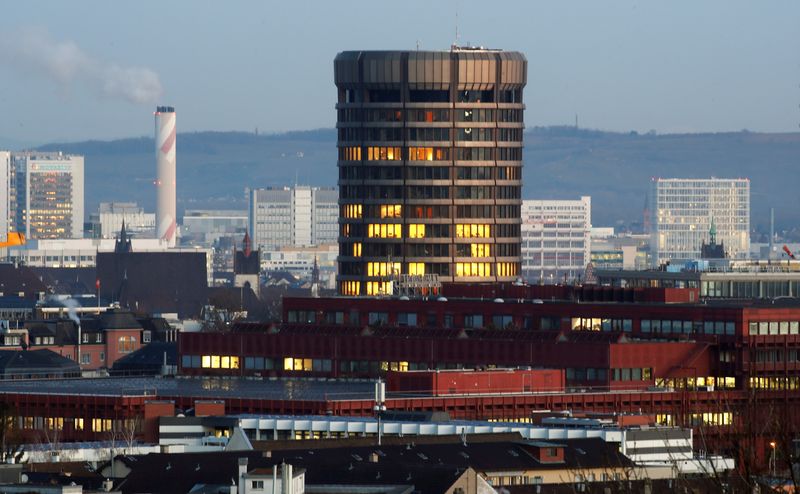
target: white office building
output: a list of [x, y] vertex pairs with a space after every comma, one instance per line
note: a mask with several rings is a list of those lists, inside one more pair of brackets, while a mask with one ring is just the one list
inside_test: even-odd
[[92, 237], [107, 239], [117, 237], [124, 221], [127, 233], [135, 237], [146, 238], [155, 238], [155, 214], [146, 212], [134, 202], [112, 202], [110, 203], [100, 203], [98, 211], [90, 215], [90, 225], [92, 232]]
[[320, 188], [304, 186], [257, 189], [250, 190], [250, 201], [248, 213], [250, 234], [255, 247], [264, 250], [274, 250], [284, 246], [310, 246], [336, 242], [338, 237], [338, 191], [334, 188]]
[[591, 198], [586, 195], [577, 200], [523, 200], [521, 209], [522, 223], [521, 235], [522, 239], [521, 249], [523, 261], [522, 268], [524, 278], [529, 282], [550, 284], [567, 282], [582, 278], [587, 264], [590, 260], [591, 242]]
[[213, 246], [221, 237], [233, 237], [239, 242], [248, 228], [248, 213], [244, 210], [185, 210], [181, 231], [181, 243], [206, 246]]
[[15, 174], [13, 186], [15, 190], [14, 201], [15, 230], [22, 232], [30, 239], [57, 239], [82, 238], [84, 219], [84, 157], [76, 155], [66, 155], [59, 153], [23, 152], [25, 153], [13, 153], [11, 159]]
[[713, 222], [716, 232], [716, 242], [723, 244], [727, 256], [731, 258], [746, 258], [749, 251], [750, 209], [750, 179], [723, 179], [715, 178], [705, 179], [653, 178], [651, 184], [651, 195], [654, 203], [651, 212], [650, 248], [653, 262], [658, 265], [671, 261], [696, 259], [700, 257], [702, 244], [710, 242], [710, 230]]
[[11, 185], [12, 181], [11, 170], [11, 153], [8, 151], [0, 151], [0, 241], [5, 240], [12, 224], [12, 206], [11, 195], [12, 189]]

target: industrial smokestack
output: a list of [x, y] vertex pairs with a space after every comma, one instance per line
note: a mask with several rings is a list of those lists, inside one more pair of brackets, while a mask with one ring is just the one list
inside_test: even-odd
[[156, 181], [157, 193], [156, 218], [157, 237], [167, 243], [171, 247], [175, 246], [176, 240], [176, 117], [174, 107], [158, 106], [155, 113], [155, 138], [157, 169], [157, 177]]

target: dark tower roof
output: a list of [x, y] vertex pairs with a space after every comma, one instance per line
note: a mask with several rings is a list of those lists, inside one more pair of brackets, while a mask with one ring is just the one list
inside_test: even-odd
[[132, 243], [127, 233], [124, 218], [123, 220], [121, 228], [118, 239], [115, 243], [115, 253], [128, 253], [132, 251]]
[[236, 250], [234, 258], [234, 274], [259, 274], [260, 270], [260, 250], [253, 251], [251, 245], [251, 240], [249, 235], [246, 231], [243, 241], [243, 247], [242, 251]]

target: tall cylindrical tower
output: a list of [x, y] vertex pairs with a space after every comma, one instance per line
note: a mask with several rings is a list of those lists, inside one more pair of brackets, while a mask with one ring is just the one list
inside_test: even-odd
[[351, 51], [339, 53], [334, 61], [335, 81], [338, 91], [337, 113], [340, 223], [338, 289], [342, 295], [381, 295], [392, 291], [392, 279], [433, 275], [442, 282], [509, 282], [521, 275], [520, 216], [522, 176], [523, 90], [526, 83], [527, 61], [522, 53], [470, 48], [455, 48], [448, 52], [404, 51]]
[[155, 146], [157, 165], [157, 177], [156, 181], [157, 193], [156, 220], [157, 238], [166, 242], [171, 246], [175, 246], [177, 229], [176, 220], [176, 115], [174, 107], [158, 106], [155, 113]]

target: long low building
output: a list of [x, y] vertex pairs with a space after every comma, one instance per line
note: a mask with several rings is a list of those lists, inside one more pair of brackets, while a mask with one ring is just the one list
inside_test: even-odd
[[222, 449], [239, 428], [253, 442], [264, 441], [260, 447], [270, 447], [270, 441], [317, 439], [341, 439], [377, 436], [379, 427], [383, 438], [408, 441], [420, 436], [461, 436], [465, 438], [476, 435], [517, 434], [527, 440], [559, 442], [567, 440], [600, 438], [607, 443], [619, 443], [619, 451], [639, 466], [667, 467], [683, 474], [702, 474], [712, 471], [721, 472], [734, 469], [734, 459], [717, 456], [698, 456], [694, 454], [692, 430], [685, 428], [643, 425], [622, 425], [627, 417], [574, 418], [566, 416], [543, 419], [540, 424], [454, 420], [425, 420], [393, 419], [391, 414], [380, 422], [374, 417], [291, 416], [252, 415], [185, 417], [161, 417], [159, 421], [159, 445], [166, 447], [182, 446], [188, 450]]

